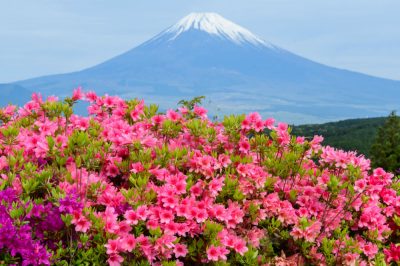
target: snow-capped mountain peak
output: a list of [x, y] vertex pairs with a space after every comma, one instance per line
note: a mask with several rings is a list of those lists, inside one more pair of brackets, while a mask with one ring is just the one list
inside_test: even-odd
[[260, 45], [271, 46], [263, 40], [246, 29], [228, 20], [216, 13], [191, 13], [183, 18], [177, 23], [166, 30], [167, 33], [173, 34], [170, 40], [174, 40], [181, 34], [192, 29], [203, 31], [207, 33], [228, 39], [238, 44], [250, 43], [254, 45]]

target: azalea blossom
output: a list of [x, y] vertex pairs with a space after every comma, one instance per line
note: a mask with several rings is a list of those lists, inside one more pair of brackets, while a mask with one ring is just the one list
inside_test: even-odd
[[[385, 259], [386, 263], [399, 263], [400, 258], [396, 235], [400, 213], [399, 179], [381, 168], [372, 169], [370, 161], [362, 155], [322, 145], [323, 136], [306, 137], [292, 136], [288, 124], [263, 117], [256, 111], [247, 115], [229, 116], [219, 121], [211, 121], [207, 116], [207, 110], [201, 106], [187, 107], [159, 112], [153, 107], [146, 106], [144, 100], [124, 100], [116, 96], [99, 96], [92, 92], [85, 93], [78, 87], [66, 103], [51, 97], [45, 99], [37, 93], [23, 107], [9, 106], [0, 109], [0, 244], [5, 264], [47, 265], [64, 259], [70, 263], [119, 265], [139, 262], [160, 265], [165, 262], [204, 264], [220, 261], [236, 266], [245, 260], [251, 264], [272, 263], [286, 265], [332, 265], [332, 253], [336, 264], [353, 265], [369, 265], [372, 261]], [[74, 103], [79, 100], [89, 101], [88, 116], [73, 115]], [[69, 257], [70, 249], [74, 249], [74, 257]]]

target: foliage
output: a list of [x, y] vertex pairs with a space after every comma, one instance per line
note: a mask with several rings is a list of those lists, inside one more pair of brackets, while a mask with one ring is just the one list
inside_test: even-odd
[[335, 122], [331, 122], [322, 124], [314, 124], [293, 126], [292, 134], [298, 136], [303, 136], [312, 138], [315, 135], [320, 135], [324, 136], [323, 145], [327, 145], [347, 151], [355, 151], [368, 157], [370, 156], [370, 150], [373, 143], [379, 127], [384, 125], [386, 118], [384, 117], [380, 117], [376, 118], [352, 119]]
[[379, 128], [378, 133], [375, 139], [374, 143], [371, 148], [371, 157], [374, 166], [383, 168], [389, 171], [395, 172], [396, 171], [400, 171], [400, 117], [398, 117], [394, 111], [389, 115], [389, 116], [383, 126]]
[[[34, 94], [31, 101], [20, 109], [10, 106], [1, 109], [0, 144], [0, 258], [1, 264], [44, 265], [247, 265], [380, 265], [400, 262], [399, 234], [400, 220], [400, 186], [398, 178], [380, 168], [371, 169], [369, 160], [352, 152], [347, 152], [320, 145], [323, 137], [315, 136], [311, 139], [290, 136], [291, 129], [285, 123], [277, 123], [271, 118], [264, 120], [256, 113], [238, 116], [228, 116], [221, 122], [211, 122], [207, 117], [207, 110], [197, 105], [159, 113], [156, 105], [147, 106], [140, 100], [125, 101], [113, 96], [98, 96], [92, 92], [84, 93], [77, 88], [71, 97], [61, 102], [51, 96], [45, 101], [38, 95]], [[76, 116], [72, 111], [76, 102], [82, 98], [90, 103], [88, 117]]]
[[189, 100], [181, 100], [177, 103], [180, 105], [187, 108], [188, 110], [192, 111], [196, 105], [201, 105], [202, 102], [205, 98], [205, 96], [197, 96]]

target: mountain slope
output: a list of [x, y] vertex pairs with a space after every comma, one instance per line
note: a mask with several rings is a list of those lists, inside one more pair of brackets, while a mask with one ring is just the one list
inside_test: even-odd
[[376, 117], [378, 118], [356, 119], [352, 119], [321, 124], [313, 124], [294, 126], [292, 129], [292, 134], [298, 136], [303, 136], [311, 138], [315, 135], [322, 135], [324, 138], [323, 144], [349, 151], [356, 151], [361, 154], [368, 156], [372, 145], [375, 140], [376, 135], [379, 128], [384, 125], [387, 117]]
[[10, 104], [21, 106], [23, 105], [32, 98], [31, 97], [32, 92], [25, 88], [19, 85], [13, 84], [0, 84], [0, 107]]
[[71, 89], [80, 85], [87, 89], [94, 89], [100, 93], [117, 94], [124, 97], [140, 97], [149, 102], [159, 103], [162, 108], [173, 105], [181, 99], [204, 94], [212, 102], [208, 104], [213, 114], [239, 113], [253, 111], [258, 111], [265, 116], [273, 116], [279, 119], [294, 123], [307, 123], [342, 119], [344, 118], [386, 115], [390, 110], [399, 108], [400, 88], [400, 81], [388, 80], [330, 67], [314, 62], [280, 48], [263, 40], [249, 31], [229, 21], [214, 13], [193, 13], [145, 43], [125, 53], [93, 67], [77, 72], [67, 74], [42, 77], [16, 83], [32, 90], [39, 90], [45, 94], [56, 94], [60, 96], [70, 94]]

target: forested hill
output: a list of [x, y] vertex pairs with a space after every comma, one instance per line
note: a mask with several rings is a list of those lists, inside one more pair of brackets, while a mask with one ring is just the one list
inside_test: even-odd
[[296, 126], [292, 126], [292, 135], [311, 137], [315, 135], [321, 135], [325, 138], [323, 144], [349, 151], [350, 150], [354, 150], [369, 157], [370, 148], [374, 141], [378, 128], [384, 124], [386, 117], [377, 117], [379, 118], [352, 119], [335, 122], [331, 122], [323, 124], [312, 124]]

